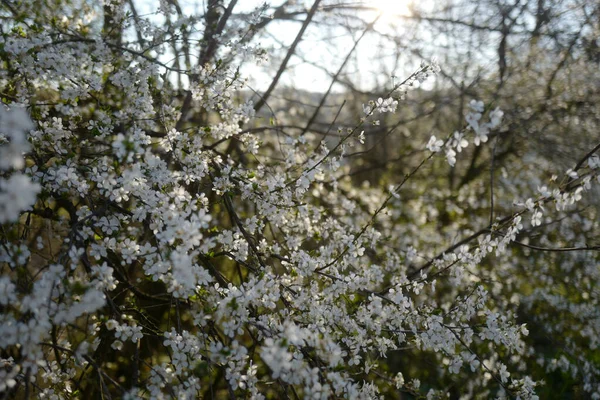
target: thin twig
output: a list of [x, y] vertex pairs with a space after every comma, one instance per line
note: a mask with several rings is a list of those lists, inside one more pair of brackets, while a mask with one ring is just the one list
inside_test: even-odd
[[266, 102], [286, 69], [290, 59], [295, 52], [297, 46], [301, 40], [306, 30], [318, 8], [322, 0], [315, 0], [301, 28], [297, 34], [278, 70], [270, 85], [264, 94], [263, 94], [255, 105], [254, 109], [257, 113]]

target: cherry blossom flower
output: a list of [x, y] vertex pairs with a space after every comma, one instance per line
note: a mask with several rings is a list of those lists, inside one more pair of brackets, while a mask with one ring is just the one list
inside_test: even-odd
[[441, 149], [444, 143], [443, 141], [438, 139], [434, 136], [432, 135], [429, 141], [426, 146], [428, 150], [435, 153], [441, 151]]

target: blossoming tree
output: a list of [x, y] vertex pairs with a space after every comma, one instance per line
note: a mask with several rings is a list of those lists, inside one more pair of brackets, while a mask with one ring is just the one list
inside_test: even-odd
[[[0, 85], [0, 392], [7, 396], [50, 398], [379, 398], [478, 396], [533, 398], [547, 375], [561, 369], [594, 398], [600, 397], [598, 350], [600, 332], [598, 246], [580, 243], [593, 228], [594, 209], [577, 209], [598, 179], [600, 160], [594, 147], [532, 193], [505, 178], [493, 198], [477, 199], [477, 181], [444, 206], [454, 217], [453, 223], [439, 230], [432, 167], [450, 170], [465, 151], [486, 146], [503, 132], [503, 112], [489, 99], [471, 101], [460, 131], [436, 132], [418, 143], [408, 173], [393, 178], [391, 186], [360, 185], [348, 177], [348, 150], [364, 144], [364, 130], [387, 113], [394, 113], [415, 86], [440, 72], [436, 62], [425, 62], [381, 98], [373, 98], [331, 143], [310, 129], [286, 128], [275, 118], [258, 118], [255, 110], [269, 103], [265, 96], [255, 102], [243, 98], [245, 81], [238, 67], [242, 59], [264, 62], [268, 54], [252, 40], [269, 22], [269, 9], [261, 6], [248, 15], [233, 14], [238, 1], [209, 0], [201, 15], [189, 15], [174, 1], [159, 1], [148, 15], [138, 12], [134, 1], [107, 0], [101, 6], [83, 1], [18, 2], [5, 0], [1, 4]], [[304, 30], [315, 14], [328, 10], [318, 0], [305, 10]], [[545, 340], [557, 344], [561, 356], [538, 351]], [[549, 234], [539, 230], [553, 223], [559, 228]], [[521, 199], [506, 205], [507, 192]], [[544, 241], [531, 243], [542, 232]]]

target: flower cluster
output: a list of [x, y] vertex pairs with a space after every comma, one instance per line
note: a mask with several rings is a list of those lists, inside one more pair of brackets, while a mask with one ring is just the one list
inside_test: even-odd
[[[264, 20], [262, 6], [242, 18], [216, 5], [201, 17], [171, 18], [182, 13], [176, 2], [160, 1], [152, 17], [133, 12], [126, 1], [105, 1], [102, 31], [93, 16], [97, 7], [67, 8], [64, 20], [45, 3], [37, 10], [24, 5], [34, 19], [15, 19], [0, 38], [0, 93], [0, 295], [0, 392], [36, 394], [39, 398], [70, 398], [74, 396], [141, 398], [326, 398], [372, 399], [407, 393], [431, 398], [455, 395], [446, 389], [460, 382], [464, 397], [511, 396], [534, 400], [546, 372], [561, 371], [575, 376], [589, 396], [599, 396], [600, 373], [594, 351], [600, 345], [598, 260], [584, 240], [593, 234], [594, 220], [575, 213], [600, 177], [600, 158], [592, 152], [566, 172], [562, 182], [540, 180], [513, 185], [505, 174], [487, 196], [487, 182], [476, 181], [444, 190], [434, 170], [426, 180], [422, 173], [442, 150], [451, 167], [472, 151], [492, 152], [485, 144], [501, 125], [503, 114], [498, 108], [487, 112], [482, 101], [471, 101], [465, 128], [442, 139], [431, 135], [423, 155], [423, 136], [418, 137], [401, 175], [377, 176], [395, 182], [391, 190], [353, 178], [350, 137], [364, 143], [364, 124], [374, 113], [396, 113], [410, 90], [439, 71], [437, 63], [423, 65], [389, 93], [362, 107], [366, 116], [339, 130], [335, 141], [274, 122], [263, 127], [240, 71], [245, 57], [264, 62], [264, 52], [250, 41]], [[537, 353], [533, 340], [544, 333], [564, 341], [560, 356]], [[505, 199], [516, 192], [528, 200], [512, 204]], [[570, 319], [553, 323], [556, 314], [568, 314]], [[438, 367], [425, 370], [415, 367], [421, 362]], [[551, 234], [543, 234], [546, 224], [556, 224]], [[555, 248], [552, 242], [577, 244]], [[227, 18], [236, 19], [230, 30]]]
[[469, 142], [465, 135], [470, 130], [476, 132], [472, 142], [477, 146], [487, 142], [491, 130], [499, 127], [504, 113], [498, 108], [490, 112], [489, 117], [489, 122], [481, 123], [482, 114], [484, 111], [484, 103], [481, 101], [472, 100], [469, 105], [470, 109], [465, 118], [467, 123], [467, 127], [463, 132], [455, 131], [446, 141], [439, 139], [432, 135], [426, 146], [427, 150], [433, 153], [437, 153], [444, 149], [447, 162], [450, 166], [455, 167], [457, 153], [461, 153], [463, 149], [468, 148]]
[[470, 109], [465, 118], [469, 128], [475, 132], [474, 144], [477, 146], [488, 141], [488, 135], [490, 134], [490, 130], [497, 128], [500, 124], [504, 113], [498, 108], [497, 108], [489, 112], [489, 122], [485, 123], [481, 122], [482, 115], [484, 111], [484, 104], [482, 101], [472, 100], [469, 104]]
[[0, 104], [0, 173], [5, 171], [9, 172], [8, 178], [5, 174], [0, 175], [0, 223], [11, 222], [15, 221], [21, 212], [31, 207], [36, 201], [36, 197], [40, 190], [40, 186], [32, 181], [20, 171], [24, 166], [24, 160], [23, 156], [30, 148], [26, 138], [28, 131], [32, 129], [33, 125], [24, 108], [14, 103], [10, 108]]

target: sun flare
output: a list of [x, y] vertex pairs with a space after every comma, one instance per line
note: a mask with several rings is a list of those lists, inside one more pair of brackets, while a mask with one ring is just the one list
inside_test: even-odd
[[396, 17], [403, 16], [411, 16], [411, 6], [412, 0], [370, 0], [369, 3], [377, 9], [381, 13], [383, 18], [391, 20]]

